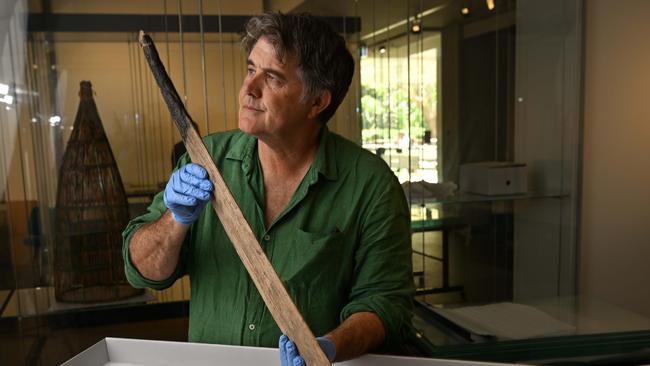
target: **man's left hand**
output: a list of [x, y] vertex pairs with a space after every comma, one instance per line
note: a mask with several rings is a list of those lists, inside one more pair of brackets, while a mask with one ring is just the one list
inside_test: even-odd
[[[296, 345], [286, 335], [282, 335], [279, 340], [279, 345], [281, 364], [283, 366], [304, 366], [306, 365], [304, 360], [299, 353]], [[336, 354], [336, 348], [333, 342], [327, 337], [318, 337], [316, 340], [330, 362], [334, 361]]]

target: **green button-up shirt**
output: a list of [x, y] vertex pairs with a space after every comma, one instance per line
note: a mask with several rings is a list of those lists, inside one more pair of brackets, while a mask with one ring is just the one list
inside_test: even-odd
[[[269, 227], [265, 227], [263, 174], [258, 159], [256, 138], [238, 131], [210, 135], [203, 140], [263, 249], [313, 333], [317, 336], [326, 334], [355, 312], [369, 311], [377, 314], [386, 326], [386, 346], [400, 344], [411, 320], [414, 289], [412, 274], [409, 209], [398, 181], [385, 162], [357, 145], [329, 131], [324, 127], [315, 159], [287, 206]], [[189, 274], [191, 286], [189, 341], [252, 346], [276, 347], [281, 333], [235, 251], [212, 207], [207, 205], [199, 219], [192, 225], [185, 239], [177, 268], [167, 281], [152, 281], [144, 278], [131, 263], [128, 253], [129, 239], [141, 225], [159, 219], [166, 209], [161, 193], [156, 196], [147, 213], [131, 221], [124, 232], [123, 252], [127, 277], [133, 286], [163, 289], [185, 274]], [[184, 155], [178, 166], [185, 164], [190, 160]]]

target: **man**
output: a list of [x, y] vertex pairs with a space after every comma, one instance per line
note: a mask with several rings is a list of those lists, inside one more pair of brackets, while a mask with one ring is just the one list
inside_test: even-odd
[[[342, 37], [321, 21], [310, 16], [269, 13], [252, 18], [247, 24], [242, 44], [248, 55], [247, 75], [240, 89], [239, 130], [207, 136], [204, 141], [259, 242], [304, 318], [330, 360], [341, 361], [374, 350], [386, 350], [399, 345], [410, 323], [413, 290], [410, 237], [410, 212], [398, 180], [382, 160], [328, 130], [326, 124], [347, 93], [354, 70], [354, 63]], [[299, 365], [304, 362], [294, 344], [281, 334], [239, 259], [213, 209], [206, 205], [213, 190], [204, 169], [184, 156], [164, 191], [156, 197], [147, 214], [132, 221], [124, 232], [124, 258], [127, 277], [134, 286], [161, 289], [169, 286], [179, 277], [189, 273], [191, 286], [189, 341], [269, 347], [278, 344], [279, 336], [282, 362], [287, 365]]]

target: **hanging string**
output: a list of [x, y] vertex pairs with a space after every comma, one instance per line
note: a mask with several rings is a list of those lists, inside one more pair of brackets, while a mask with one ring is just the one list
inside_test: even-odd
[[[129, 62], [130, 97], [129, 99], [131, 115], [135, 121], [136, 115], [135, 106], [134, 102], [135, 96], [134, 90], [135, 76], [133, 70], [133, 63], [132, 59], [133, 57], [132, 53], [133, 53], [132, 49], [131, 40], [132, 35], [129, 35], [127, 41], [127, 46]], [[140, 176], [142, 171], [139, 158], [136, 162], [137, 171]], [[136, 151], [139, 151], [137, 141], [136, 137]], [[127, 126], [127, 130], [130, 130], [130, 126]], [[130, 119], [127, 120], [130, 121]]]
[[[0, 123], [0, 137], [2, 140], [0, 146], [0, 153], [3, 170], [2, 170], [5, 181], [4, 203], [13, 201], [10, 191], [9, 173], [8, 169], [9, 165], [7, 154], [6, 147], [11, 146], [5, 138], [11, 136], [5, 129], [11, 127], [6, 123]], [[15, 224], [14, 220], [18, 222], [26, 222], [27, 217], [23, 218], [16, 218], [12, 215], [7, 215], [7, 225], [9, 238], [14, 238], [16, 234], [15, 229]], [[19, 339], [20, 337], [19, 347], [21, 354], [24, 354], [26, 338], [24, 335], [24, 331], [23, 327], [18, 327]], [[42, 326], [42, 322], [41, 317], [36, 317], [36, 337], [40, 336], [40, 330]], [[16, 266], [11, 266], [13, 278], [17, 281], [19, 278], [19, 273]], [[15, 86], [15, 74], [13, 74], [13, 55], [10, 53], [13, 83], [7, 83], [11, 86]], [[20, 311], [22, 308], [22, 296], [16, 296], [17, 302], [17, 307], [19, 310], [19, 316], [21, 316]], [[16, 255], [13, 249], [10, 252], [12, 262], [16, 264]], [[13, 93], [14, 99], [14, 110], [18, 106], [18, 102], [15, 98], [15, 93]], [[10, 46], [13, 38], [9, 32], [8, 39]], [[35, 293], [33, 291], [34, 298], [30, 302], [36, 303]], [[10, 113], [5, 109], [0, 112], [4, 114]], [[25, 210], [27, 210], [25, 198]]]
[[[362, 138], [363, 124], [358, 121], [362, 121], [362, 117], [361, 112], [362, 108], [361, 103], [362, 92], [361, 81], [360, 77], [356, 79], [355, 107], [353, 116], [355, 117], [355, 121], [357, 126], [361, 125], [361, 130], [357, 132], [358, 139], [363, 143]], [[355, 44], [358, 49], [361, 44], [361, 31], [356, 29], [356, 35]], [[358, 2], [354, 2], [354, 16], [356, 19], [360, 19], [359, 15]], [[358, 52], [358, 57], [361, 58]]]
[[154, 166], [152, 163], [152, 156], [150, 146], [150, 134], [151, 126], [149, 126], [151, 122], [151, 113], [149, 99], [150, 94], [149, 89], [150, 84], [149, 84], [148, 80], [150, 76], [150, 72], [148, 72], [146, 61], [141, 52], [138, 52], [139, 64], [142, 70], [140, 82], [141, 82], [142, 104], [142, 117], [141, 121], [142, 135], [142, 141], [144, 152], [144, 161], [146, 176], [145, 184], [148, 188], [152, 183], [154, 174], [153, 170]]
[[157, 130], [159, 138], [158, 144], [159, 150], [159, 158], [160, 174], [158, 182], [165, 182], [168, 177], [168, 171], [166, 168], [166, 152], [164, 140], [164, 130], [163, 125], [165, 117], [165, 111], [162, 107], [161, 98], [161, 94], [156, 94], [155, 100], [156, 102], [156, 106], [157, 116], [156, 120], [157, 124]]
[[[411, 126], [411, 117], [412, 113], [411, 104], [411, 54], [410, 22], [409, 21], [410, 17], [409, 13], [411, 8], [410, 5], [411, 1], [408, 0], [406, 4], [406, 22], [405, 26], [406, 36], [406, 41], [407, 83], [407, 127], [408, 153], [407, 151], [408, 163], [407, 165], [408, 169], [408, 181], [412, 183], [412, 165]], [[412, 201], [412, 191], [411, 186], [409, 183], [408, 195], [407, 199], [410, 204]]]
[[[39, 47], [36, 46], [36, 40], [32, 37], [31, 44], [33, 55], [32, 63], [30, 65], [31, 74], [35, 74], [34, 77], [36, 88], [33, 90], [38, 90], [38, 95], [35, 95], [40, 113], [37, 120], [42, 132], [48, 121], [46, 116], [50, 116], [49, 104], [42, 101], [49, 100], [50, 96], [47, 88], [46, 75], [42, 72], [48, 68], [42, 63], [45, 63], [45, 56], [41, 53], [44, 48], [42, 42], [39, 42]], [[55, 160], [56, 153], [51, 153], [44, 153], [42, 156], [44, 161], [48, 161], [45, 165], [44, 175], [48, 184], [47, 188], [48, 194], [48, 198], [47, 204], [52, 206], [55, 202], [56, 192], [57, 168]], [[48, 142], [53, 147], [53, 137], [50, 128], [44, 130], [48, 137], [42, 139], [42, 146], [48, 146]]]
[[203, 86], [204, 108], [204, 118], [205, 128], [204, 135], [209, 134], [209, 121], [207, 97], [207, 80], [205, 64], [205, 38], [204, 34], [203, 13], [203, 0], [198, 0], [199, 4], [199, 16], [200, 38], [201, 62], [201, 67], [203, 79]]
[[225, 82], [225, 60], [223, 46], [223, 42], [222, 19], [221, 17], [222, 13], [221, 4], [221, 0], [217, 0], [218, 12], [218, 29], [220, 42], [221, 70], [221, 80], [223, 95], [223, 100], [224, 122], [224, 131], [228, 130], [228, 118], [226, 97], [225, 89], [226, 91]]
[[147, 161], [151, 174], [149, 184], [157, 185], [159, 173], [157, 169], [159, 165], [155, 163], [155, 149], [153, 145], [155, 141], [156, 127], [156, 114], [154, 105], [152, 85], [155, 81], [153, 79], [152, 73], [145, 67], [146, 72], [144, 73], [145, 77], [145, 83], [146, 89], [145, 93], [146, 97], [146, 108], [147, 112], [146, 125], [149, 126], [145, 128], [150, 132], [143, 134], [146, 140], [147, 150], [149, 153]]
[[[14, 41], [18, 38], [13, 36], [13, 27], [18, 25], [14, 22], [10, 22], [8, 29], [8, 44], [12, 82], [10, 85], [10, 93], [13, 97], [14, 102], [11, 108], [15, 116], [16, 128], [16, 134], [18, 145], [18, 156], [20, 164], [20, 172], [23, 185], [23, 203], [24, 213], [23, 222], [29, 222], [29, 208], [28, 204], [29, 194], [28, 190], [29, 186], [28, 177], [26, 173], [26, 159], [23, 158], [23, 146], [20, 122], [19, 106], [20, 102], [17, 97], [16, 88], [17, 83], [16, 72], [16, 67], [14, 63]], [[37, 336], [40, 334], [41, 320], [37, 320]], [[36, 292], [32, 291], [33, 298], [32, 301], [36, 305]], [[14, 278], [18, 279], [16, 267], [14, 265]], [[9, 188], [8, 184], [5, 188], [7, 192], [7, 197], [9, 201]], [[20, 310], [20, 296], [18, 296], [18, 305]], [[36, 307], [36, 315], [38, 315], [38, 307]], [[6, 144], [2, 146], [11, 146]], [[31, 251], [34, 251], [34, 246]]]
[[372, 90], [373, 96], [373, 109], [374, 131], [374, 142], [375, 146], [379, 146], [378, 143], [378, 138], [379, 126], [377, 118], [377, 108], [378, 104], [377, 95], [377, 91], [379, 84], [377, 79], [378, 69], [377, 65], [378, 55], [376, 51], [376, 2], [377, 1], [373, 0], [372, 29], [373, 59], [373, 75], [374, 81]]
[[178, 0], [177, 5], [178, 3], [178, 16], [179, 26], [180, 48], [180, 53], [181, 65], [183, 81], [183, 101], [187, 110], [188, 108], [187, 85], [185, 63], [184, 54], [185, 56], [184, 48], [184, 44], [183, 29], [182, 20], [183, 16], [182, 9], [181, 0]]
[[[57, 152], [57, 130], [49, 126], [47, 116], [53, 115], [52, 104], [44, 102], [52, 99], [49, 88], [48, 78], [46, 73], [49, 68], [47, 64], [47, 59], [45, 55], [45, 47], [41, 39], [38, 47], [35, 47], [35, 64], [31, 67], [36, 70], [39, 87], [39, 100], [41, 107], [43, 120], [41, 122], [46, 128], [50, 150], [47, 155], [48, 161], [48, 172], [47, 176], [52, 177], [49, 181], [49, 196], [54, 198], [49, 204], [54, 205], [55, 201], [57, 186], [58, 175]], [[49, 263], [53, 263], [53, 253], [49, 252]]]
[[[391, 51], [390, 43], [391, 41], [391, 25], [390, 12], [387, 12], [387, 24], [386, 49], [385, 56], [386, 54], [386, 67], [387, 101], [387, 113], [388, 135], [388, 149], [389, 165], [393, 169], [392, 162], [392, 155], [393, 151], [392, 144], [391, 128], [392, 122], [392, 106], [391, 95], [392, 97], [391, 82], [390, 57]], [[388, 1], [389, 5], [392, 2]]]
[[[168, 26], [168, 16], [167, 9], [166, 0], [163, 0], [164, 14], [164, 27], [165, 31], [166, 53], [167, 63], [166, 68], [171, 79], [172, 73], [171, 61], [170, 54], [170, 46]], [[174, 132], [176, 129], [173, 121], [170, 115], [169, 122], [169, 151], [172, 150], [175, 143]], [[171, 170], [175, 169], [172, 165]]]
[[[41, 281], [46, 284], [51, 283], [50, 272], [46, 263], [53, 263], [44, 259], [49, 256], [50, 250], [53, 246], [51, 217], [49, 213], [50, 202], [52, 202], [48, 185], [48, 162], [45, 150], [46, 142], [43, 132], [43, 125], [39, 119], [39, 113], [42, 107], [41, 101], [36, 92], [38, 89], [38, 78], [37, 71], [33, 69], [32, 65], [36, 65], [34, 41], [32, 35], [29, 35], [26, 52], [27, 58], [27, 70], [26, 74], [28, 82], [29, 97], [28, 98], [30, 125], [32, 133], [32, 147], [34, 156], [35, 172], [37, 184], [37, 190], [39, 206], [39, 217], [41, 225], [41, 232], [38, 239], [41, 244], [38, 257], [38, 263]], [[48, 308], [49, 306], [49, 296], [48, 298]]]
[[140, 116], [141, 144], [143, 151], [143, 163], [145, 178], [144, 184], [146, 188], [150, 183], [151, 169], [147, 139], [147, 127], [149, 115], [148, 114], [146, 102], [146, 87], [147, 69], [144, 63], [143, 57], [139, 51], [137, 54], [138, 58], [138, 67], [140, 72], [138, 82], [139, 82], [140, 96]]
[[143, 117], [142, 108], [143, 103], [142, 90], [142, 74], [141, 65], [137, 42], [133, 42], [135, 47], [134, 52], [134, 66], [137, 74], [135, 80], [136, 102], [136, 112], [135, 116], [136, 130], [136, 136], [138, 151], [138, 157], [140, 161], [141, 171], [141, 180], [140, 185], [144, 187], [146, 179], [146, 167], [145, 162], [146, 156], [142, 140], [141, 133]]
[[[238, 96], [238, 92], [239, 93], [237, 80], [243, 80], [244, 77], [243, 74], [244, 69], [240, 66], [244, 64], [242, 57], [242, 53], [238, 46], [238, 43], [231, 38], [228, 42], [229, 48], [229, 52], [231, 55], [230, 62], [235, 71], [233, 74], [233, 79], [232, 85], [233, 91], [232, 96]], [[238, 100], [236, 97], [235, 101], [235, 105], [238, 105]]]

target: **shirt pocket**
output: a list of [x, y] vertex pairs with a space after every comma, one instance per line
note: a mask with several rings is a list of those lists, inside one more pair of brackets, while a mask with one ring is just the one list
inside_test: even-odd
[[341, 288], [343, 275], [346, 270], [342, 264], [341, 260], [345, 252], [345, 235], [337, 229], [322, 233], [312, 233], [301, 230], [296, 230], [291, 241], [290, 252], [287, 259], [288, 266], [281, 276], [289, 294], [313, 332], [317, 335], [323, 335], [335, 328], [338, 324], [341, 309], [349, 295]]
[[343, 243], [343, 233], [337, 228], [324, 232], [309, 232], [299, 229], [295, 231], [288, 248], [284, 262], [285, 267], [280, 276], [284, 282], [293, 284], [304, 283], [317, 283], [329, 272], [335, 267], [338, 259], [341, 255]]

